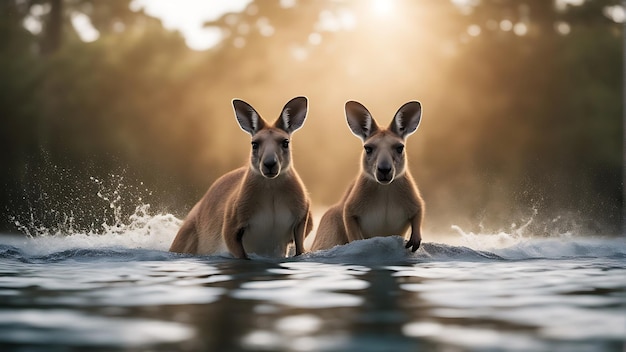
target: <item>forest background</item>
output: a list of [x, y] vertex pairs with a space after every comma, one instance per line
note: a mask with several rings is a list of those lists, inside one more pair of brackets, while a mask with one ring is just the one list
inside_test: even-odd
[[[624, 9], [619, 1], [603, 0], [401, 0], [385, 2], [364, 0], [253, 0], [240, 11], [226, 13], [205, 25], [219, 34], [219, 43], [205, 50], [189, 49], [181, 32], [166, 29], [161, 21], [130, 0], [9, 0], [0, 2], [0, 113], [1, 119], [0, 232], [33, 232], [45, 228], [93, 231], [135, 211], [141, 205], [150, 204], [152, 212], [171, 212], [181, 219], [218, 176], [247, 162], [249, 138], [236, 124], [230, 101], [237, 97], [251, 103], [268, 121], [276, 118], [283, 105], [294, 96], [307, 95], [311, 106], [304, 128], [293, 135], [294, 162], [318, 210], [335, 203], [357, 171], [362, 144], [347, 129], [343, 109], [346, 100], [361, 101], [381, 124], [387, 124], [404, 101], [419, 100], [423, 106], [422, 126], [407, 142], [409, 165], [427, 204], [424, 240], [432, 233], [448, 232], [452, 223], [472, 231], [516, 231], [528, 224], [535, 235], [547, 235], [582, 229], [587, 234], [617, 234], [622, 231], [623, 177], [623, 81]], [[86, 40], [77, 29], [76, 18], [88, 22], [96, 35]]]

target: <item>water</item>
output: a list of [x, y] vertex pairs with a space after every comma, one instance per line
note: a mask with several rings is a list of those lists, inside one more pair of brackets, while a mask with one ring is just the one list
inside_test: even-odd
[[129, 219], [95, 232], [40, 231], [32, 237], [0, 236], [0, 351], [67, 351], [87, 349], [95, 351], [169, 351], [173, 350], [236, 351], [626, 351], [626, 240], [622, 238], [590, 238], [570, 233], [550, 238], [534, 238], [516, 233], [479, 234], [465, 233], [458, 227], [451, 238], [429, 238], [415, 254], [404, 249], [401, 237], [376, 238], [284, 260], [257, 258], [251, 261], [237, 260], [226, 256], [192, 256], [166, 252], [181, 221], [168, 213], [153, 215], [143, 206]]

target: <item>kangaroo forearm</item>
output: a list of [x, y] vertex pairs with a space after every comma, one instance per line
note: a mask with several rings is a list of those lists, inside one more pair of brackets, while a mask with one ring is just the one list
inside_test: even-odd
[[305, 234], [307, 227], [308, 217], [306, 217], [298, 223], [294, 230], [294, 236], [295, 254], [296, 256], [304, 253], [304, 245], [303, 245]]
[[243, 237], [245, 234], [245, 228], [242, 227], [238, 229], [235, 227], [227, 227], [224, 231], [224, 241], [228, 249], [234, 257], [244, 259], [248, 259], [248, 257], [243, 246]]
[[421, 243], [422, 238], [421, 233], [421, 228], [423, 217], [423, 212], [421, 208], [418, 212], [411, 220], [411, 234], [409, 240], [407, 241], [406, 248], [410, 248], [412, 252], [415, 252], [419, 247]]
[[347, 217], [346, 220], [346, 229], [348, 240], [349, 242], [363, 239], [363, 236], [357, 220], [355, 217]]

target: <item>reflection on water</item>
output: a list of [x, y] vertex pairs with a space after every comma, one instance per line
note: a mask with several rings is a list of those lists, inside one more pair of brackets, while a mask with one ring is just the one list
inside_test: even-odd
[[256, 300], [276, 304], [302, 308], [327, 308], [360, 306], [364, 299], [357, 294], [351, 292], [364, 290], [369, 286], [369, 282], [356, 278], [370, 270], [366, 267], [334, 265], [330, 264], [297, 262], [279, 264], [279, 268], [270, 268], [266, 272], [278, 275], [281, 279], [250, 281], [241, 284], [240, 288], [231, 293], [232, 297], [240, 299]]
[[44, 346], [54, 345], [65, 346], [140, 346], [148, 344], [157, 344], [178, 342], [193, 338], [196, 332], [191, 328], [179, 323], [125, 317], [121, 318], [107, 317], [75, 312], [64, 309], [21, 309], [17, 310], [3, 309], [0, 313], [0, 341], [9, 344], [32, 344]]
[[[429, 309], [429, 318], [425, 320], [421, 317], [403, 327], [403, 331], [410, 336], [432, 339], [438, 341], [448, 341], [452, 335], [456, 344], [478, 348], [496, 348], [500, 346], [523, 351], [541, 349], [541, 339], [547, 342], [561, 342], [568, 349], [580, 343], [575, 349], [581, 349], [586, 341], [606, 341], [609, 347], [614, 340], [617, 347], [623, 342], [626, 330], [626, 315], [624, 291], [626, 280], [616, 276], [625, 274], [626, 264], [623, 259], [614, 262], [595, 259], [578, 259], [562, 261], [535, 260], [522, 262], [468, 263], [461, 265], [457, 263], [419, 265], [420, 268], [394, 267], [394, 276], [404, 278], [401, 289], [415, 293], [415, 297], [421, 301], [420, 305]], [[424, 271], [430, 271], [424, 275], [419, 275]]]
[[[427, 243], [415, 254], [405, 251], [399, 238], [367, 240], [294, 259], [241, 261], [219, 256], [191, 256], [168, 253], [160, 249], [149, 250], [119, 247], [79, 248], [56, 248], [51, 252], [32, 251], [32, 243], [3, 241], [0, 237], [0, 345], [3, 349], [60, 349], [71, 347], [111, 350], [147, 349], [154, 350], [269, 351], [390, 351], [439, 350], [586, 351], [593, 350], [622, 351], [626, 334], [626, 244], [619, 240], [562, 242], [562, 256], [552, 256], [558, 243], [537, 241], [493, 251]], [[549, 256], [541, 253], [541, 246], [549, 247]], [[534, 256], [525, 255], [531, 248]]]

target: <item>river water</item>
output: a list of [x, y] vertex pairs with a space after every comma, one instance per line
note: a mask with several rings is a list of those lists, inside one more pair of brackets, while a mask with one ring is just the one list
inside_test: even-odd
[[626, 351], [626, 239], [622, 237], [590, 237], [572, 232], [544, 239], [515, 233], [474, 234], [455, 227], [454, 236], [444, 239], [426, 237], [417, 253], [407, 252], [400, 237], [368, 239], [294, 258], [272, 260], [255, 257], [250, 262], [226, 256], [192, 256], [166, 252], [181, 221], [170, 214], [149, 215], [141, 211], [125, 225], [120, 223], [97, 233], [72, 232], [46, 233], [30, 236], [0, 235], [0, 351], [197, 351]]

